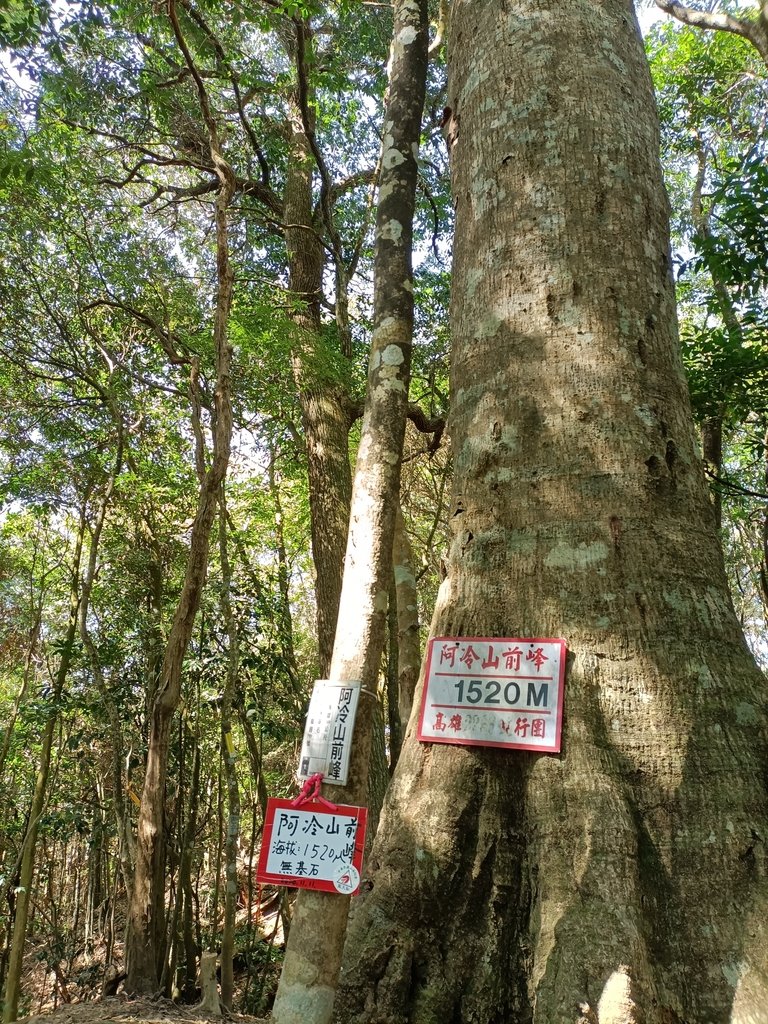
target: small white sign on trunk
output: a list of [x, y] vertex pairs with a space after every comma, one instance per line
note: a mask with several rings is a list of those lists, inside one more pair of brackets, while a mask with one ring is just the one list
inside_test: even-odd
[[563, 639], [484, 638], [472, 637], [440, 637], [430, 640], [417, 738], [423, 742], [492, 746], [552, 753], [560, 751], [566, 645]]
[[299, 763], [298, 778], [305, 780], [318, 773], [323, 774], [323, 782], [338, 785], [347, 784], [350, 753], [361, 682], [336, 682], [325, 680], [317, 680], [314, 685], [307, 716]]

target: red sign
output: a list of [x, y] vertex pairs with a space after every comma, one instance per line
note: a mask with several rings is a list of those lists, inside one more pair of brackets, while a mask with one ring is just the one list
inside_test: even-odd
[[296, 807], [291, 800], [269, 798], [257, 871], [257, 881], [264, 883], [307, 888], [334, 893], [353, 894], [358, 890], [361, 873], [367, 816], [367, 808], [340, 804], [330, 811], [328, 804], [309, 800]]
[[481, 638], [474, 637], [460, 638], [439, 637], [430, 639], [418, 731], [419, 740], [424, 742], [490, 746], [552, 753], [560, 751], [566, 647], [563, 639]]

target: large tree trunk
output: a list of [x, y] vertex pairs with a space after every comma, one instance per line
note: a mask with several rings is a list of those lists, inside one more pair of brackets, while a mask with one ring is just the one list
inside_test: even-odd
[[566, 637], [569, 649], [562, 753], [558, 756], [420, 743], [409, 729], [390, 790], [370, 867], [370, 890], [360, 897], [349, 935], [339, 1021], [581, 1024], [720, 1024], [765, 1021], [767, 1002], [765, 840], [766, 836], [764, 680], [753, 664], [732, 610], [696, 445], [677, 342], [668, 253], [667, 208], [657, 159], [658, 141], [651, 85], [630, 0], [565, 4], [551, 0], [455, 0], [449, 48], [448, 130], [457, 213], [454, 266], [451, 434], [455, 456], [453, 542], [432, 625], [432, 635]]

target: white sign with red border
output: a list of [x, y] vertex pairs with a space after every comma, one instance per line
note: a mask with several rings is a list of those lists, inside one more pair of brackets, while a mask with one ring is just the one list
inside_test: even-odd
[[418, 727], [418, 739], [423, 742], [490, 746], [552, 753], [560, 751], [566, 647], [563, 639], [543, 639], [463, 637], [436, 637], [429, 642], [424, 689]]
[[257, 871], [256, 881], [350, 895], [357, 892], [361, 874], [367, 816], [367, 808], [350, 805], [329, 805], [326, 801], [309, 800], [297, 806], [295, 801], [269, 798]]

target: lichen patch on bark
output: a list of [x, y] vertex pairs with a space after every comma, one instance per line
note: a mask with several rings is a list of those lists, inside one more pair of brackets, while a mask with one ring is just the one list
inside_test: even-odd
[[557, 543], [545, 557], [544, 563], [547, 567], [573, 571], [579, 571], [587, 569], [604, 562], [609, 556], [608, 544], [598, 541], [587, 543], [583, 541], [576, 545], [572, 545], [566, 542]]
[[[403, 227], [402, 222], [393, 218], [386, 222], [381, 228], [379, 232], [379, 238], [396, 243], [400, 243], [403, 233]], [[397, 166], [398, 163], [404, 162], [404, 157], [398, 151], [390, 150], [389, 155], [393, 154], [400, 159], [391, 163], [391, 166]]]
[[383, 166], [387, 169], [391, 170], [405, 163], [406, 159], [405, 155], [399, 150], [394, 148], [390, 148], [383, 153], [382, 160]]

